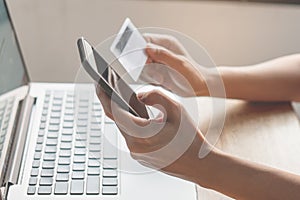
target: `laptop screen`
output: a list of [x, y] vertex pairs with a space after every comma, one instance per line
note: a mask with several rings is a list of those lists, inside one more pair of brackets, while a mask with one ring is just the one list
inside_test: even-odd
[[0, 0], [0, 95], [25, 84], [28, 82], [28, 77], [26, 71], [18, 45], [15, 35], [13, 27], [8, 13], [5, 2], [2, 0]]

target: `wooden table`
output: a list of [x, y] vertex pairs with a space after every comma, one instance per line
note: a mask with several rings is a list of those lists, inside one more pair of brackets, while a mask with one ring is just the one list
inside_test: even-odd
[[[226, 100], [226, 115], [224, 127], [216, 146], [226, 152], [249, 160], [275, 167], [295, 173], [300, 174], [300, 134], [299, 121], [290, 103], [253, 103], [237, 100]], [[231, 199], [217, 192], [200, 187], [198, 187], [198, 192], [199, 200]], [[207, 98], [200, 99], [199, 102], [204, 112], [202, 112], [206, 119], [210, 119], [210, 115], [207, 111], [208, 106], [204, 106], [209, 104]], [[200, 124], [200, 128], [205, 131], [207, 122], [205, 120]], [[217, 115], [222, 113], [213, 113]]]

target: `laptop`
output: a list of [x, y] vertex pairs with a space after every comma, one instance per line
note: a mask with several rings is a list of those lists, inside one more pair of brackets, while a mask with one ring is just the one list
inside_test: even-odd
[[[133, 199], [176, 199], [197, 199], [195, 184], [154, 171], [144, 167], [131, 158], [125, 143], [114, 122], [105, 117], [102, 107], [95, 95], [94, 86], [89, 84], [83, 84], [79, 86], [74, 84], [31, 83], [28, 74], [5, 1], [0, 0], [0, 167], [1, 199], [13, 200], [18, 199], [111, 199], [118, 199], [122, 200]], [[133, 170], [128, 171], [124, 170], [129, 168]], [[134, 173], [142, 171], [146, 173]], [[120, 149], [125, 153], [120, 153]]]

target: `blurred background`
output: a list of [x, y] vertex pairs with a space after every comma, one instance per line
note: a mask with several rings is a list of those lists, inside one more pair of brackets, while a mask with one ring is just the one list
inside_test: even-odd
[[[300, 52], [300, 4], [247, 2], [243, 1], [207, 1], [195, 0], [191, 1], [179, 0], [174, 1], [170, 0], [69, 0], [28, 0], [24, 1], [14, 0], [8, 0], [9, 7], [29, 72], [32, 81], [63, 82], [74, 82], [77, 70], [80, 66], [79, 58], [76, 43], [78, 37], [83, 36], [95, 45], [112, 35], [117, 33], [125, 18], [129, 16], [137, 27], [160, 27], [174, 29], [193, 38], [205, 47], [217, 65], [246, 65], [253, 64], [284, 55]], [[292, 3], [300, 2], [293, 0]]]

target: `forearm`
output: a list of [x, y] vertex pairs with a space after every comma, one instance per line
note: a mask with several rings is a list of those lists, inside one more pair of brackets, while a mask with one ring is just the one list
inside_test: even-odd
[[251, 66], [239, 67], [227, 67], [223, 66], [218, 68], [219, 74], [214, 74], [215, 78], [220, 75], [223, 81], [227, 98], [232, 98], [249, 100], [258, 101], [300, 101], [300, 54], [298, 54], [280, 58], [256, 65]]
[[198, 184], [200, 185], [220, 192], [236, 199], [280, 199], [300, 199], [300, 177], [296, 175], [283, 171], [234, 157], [217, 151], [214, 151], [205, 158], [198, 162], [201, 174], [198, 175], [199, 179]]

